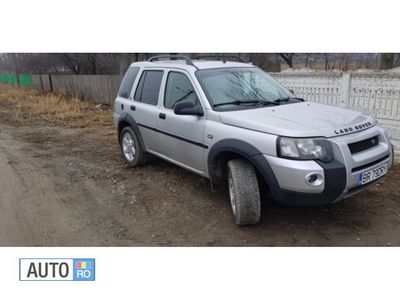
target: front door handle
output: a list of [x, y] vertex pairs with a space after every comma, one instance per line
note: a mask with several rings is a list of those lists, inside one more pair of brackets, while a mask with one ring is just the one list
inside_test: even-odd
[[159, 113], [159, 117], [160, 119], [164, 119], [165, 121], [166, 118], [166, 114], [162, 113]]

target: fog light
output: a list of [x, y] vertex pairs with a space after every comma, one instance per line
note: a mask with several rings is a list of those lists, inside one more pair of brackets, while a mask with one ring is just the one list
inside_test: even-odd
[[323, 182], [323, 176], [318, 173], [311, 173], [307, 175], [305, 179], [306, 179], [307, 184], [311, 185], [312, 186], [318, 186], [322, 184]]

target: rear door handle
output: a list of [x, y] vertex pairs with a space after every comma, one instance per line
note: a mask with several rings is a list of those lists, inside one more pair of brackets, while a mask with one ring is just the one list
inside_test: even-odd
[[166, 119], [166, 114], [162, 113], [159, 113], [159, 118], [162, 119]]
[[135, 111], [136, 107], [133, 105], [131, 105], [130, 108], [132, 111]]

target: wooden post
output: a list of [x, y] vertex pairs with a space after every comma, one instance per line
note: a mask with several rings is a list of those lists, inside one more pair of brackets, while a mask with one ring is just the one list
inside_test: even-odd
[[43, 75], [39, 74], [40, 83], [41, 87], [41, 91], [43, 91], [44, 88], [43, 83], [42, 76]]
[[50, 92], [53, 92], [53, 87], [52, 78], [51, 74], [49, 74], [49, 78]]

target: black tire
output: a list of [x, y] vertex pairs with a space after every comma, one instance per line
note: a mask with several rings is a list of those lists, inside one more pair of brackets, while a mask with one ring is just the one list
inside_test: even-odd
[[[137, 134], [129, 127], [125, 127], [121, 130], [120, 137], [120, 146], [122, 155], [124, 159], [128, 166], [133, 167], [139, 166], [144, 164], [147, 160], [147, 154], [144, 150], [144, 148]], [[132, 146], [134, 150], [132, 158], [128, 153], [129, 152], [126, 148], [126, 142], [125, 138], [130, 138], [133, 142]], [[132, 155], [132, 150], [131, 153]]]
[[261, 206], [259, 189], [256, 171], [251, 163], [243, 159], [235, 159], [228, 162], [228, 185], [229, 195], [231, 202], [233, 216], [236, 224], [239, 225], [249, 225], [258, 223], [261, 215]]

